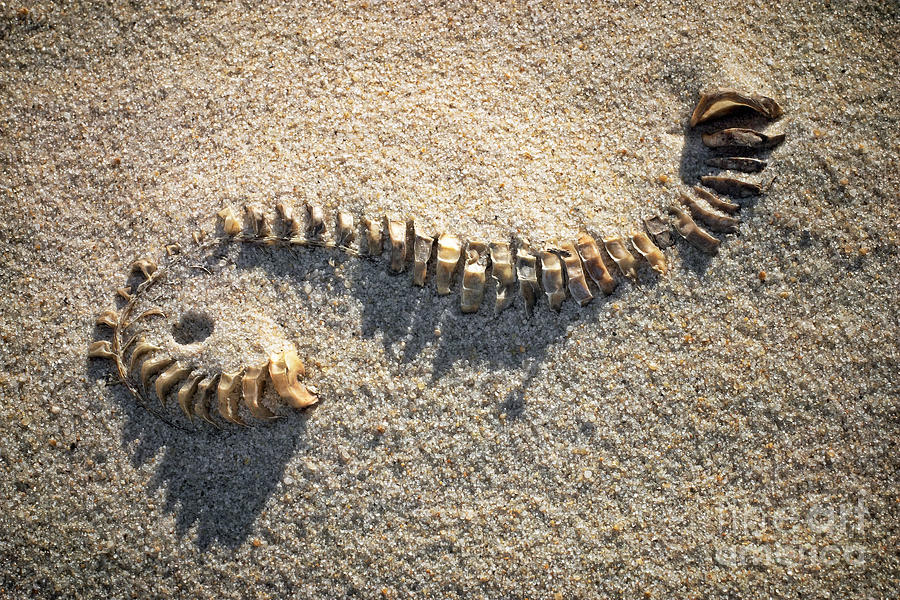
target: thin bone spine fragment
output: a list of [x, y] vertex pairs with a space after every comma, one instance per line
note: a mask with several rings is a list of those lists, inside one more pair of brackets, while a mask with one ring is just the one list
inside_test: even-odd
[[690, 196], [683, 191], [679, 193], [679, 200], [683, 206], [687, 207], [693, 218], [702, 222], [713, 232], [726, 233], [732, 233], [736, 231], [741, 221], [733, 217], [718, 214], [706, 209]]
[[740, 205], [723, 199], [704, 188], [696, 184], [692, 189], [696, 195], [705, 201], [711, 206], [716, 209], [729, 214], [736, 214], [740, 209]]
[[579, 306], [584, 306], [593, 300], [593, 296], [587, 283], [582, 265], [581, 260], [574, 244], [570, 241], [564, 241], [558, 245], [561, 251], [560, 257], [565, 267], [569, 292], [574, 300], [578, 301]]
[[652, 269], [663, 275], [667, 273], [667, 261], [663, 253], [644, 232], [636, 231], [633, 230], [630, 235], [630, 239], [637, 252], [647, 260]]
[[566, 289], [564, 283], [564, 278], [561, 260], [557, 254], [549, 250], [545, 250], [540, 253], [541, 259], [541, 271], [542, 275], [541, 282], [549, 304], [551, 309], [555, 311], [559, 311], [566, 296]]
[[720, 239], [716, 238], [696, 224], [689, 214], [678, 206], [672, 205], [668, 209], [669, 213], [675, 216], [675, 229], [684, 239], [697, 248], [702, 251], [709, 254], [717, 254], [720, 243]]
[[494, 242], [490, 244], [491, 274], [497, 285], [494, 315], [498, 315], [512, 303], [516, 278], [509, 243], [505, 242]]
[[707, 165], [713, 167], [726, 170], [733, 170], [748, 173], [754, 173], [762, 171], [767, 165], [767, 162], [759, 159], [747, 157], [713, 157], [706, 160]]
[[531, 253], [529, 242], [522, 241], [520, 244], [516, 257], [516, 273], [519, 283], [520, 296], [522, 296], [527, 317], [531, 318], [540, 290], [537, 275], [537, 259], [535, 255]]
[[485, 274], [487, 263], [487, 243], [475, 241], [467, 243], [466, 252], [466, 260], [462, 275], [460, 304], [462, 313], [473, 313], [477, 312], [483, 300], [485, 283]]
[[710, 148], [725, 150], [765, 150], [773, 148], [782, 143], [785, 138], [784, 134], [769, 135], [747, 128], [728, 128], [720, 131], [703, 134], [702, 138], [703, 144]]
[[693, 127], [706, 121], [721, 117], [736, 110], [744, 108], [752, 110], [769, 119], [776, 119], [783, 115], [783, 111], [780, 105], [773, 99], [762, 95], [746, 94], [731, 88], [721, 88], [703, 93], [691, 117], [690, 124]]
[[633, 281], [637, 280], [636, 261], [634, 256], [630, 253], [621, 237], [615, 236], [616, 237], [607, 238], [603, 240], [605, 248], [607, 252], [617, 265], [622, 274]]
[[763, 192], [759, 185], [728, 177], [718, 176], [703, 176], [700, 178], [702, 184], [720, 193], [737, 198], [745, 198], [759, 195]]
[[437, 261], [435, 279], [436, 288], [439, 295], [444, 295], [449, 294], [453, 276], [459, 262], [461, 254], [462, 245], [459, 239], [451, 234], [444, 233], [438, 238]]

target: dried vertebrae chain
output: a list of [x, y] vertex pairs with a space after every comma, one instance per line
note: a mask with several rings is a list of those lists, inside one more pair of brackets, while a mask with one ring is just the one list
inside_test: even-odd
[[[333, 240], [325, 239], [326, 227], [322, 208], [308, 204], [305, 227], [288, 205], [276, 205], [282, 234], [275, 234], [269, 220], [259, 208], [245, 205], [245, 227], [229, 206], [219, 211], [224, 237], [205, 242], [195, 235], [200, 252], [224, 242], [250, 243], [271, 246], [323, 247], [374, 260], [381, 258], [387, 245], [391, 272], [402, 273], [411, 265], [413, 284], [426, 286], [431, 264], [437, 294], [448, 295], [459, 272], [460, 306], [462, 313], [476, 313], [483, 302], [488, 267], [496, 284], [494, 312], [499, 313], [514, 303], [516, 284], [526, 313], [530, 317], [542, 293], [551, 309], [558, 310], [569, 295], [581, 306], [590, 303], [596, 293], [612, 294], [618, 283], [605, 264], [604, 253], [623, 276], [635, 282], [641, 258], [661, 275], [668, 270], [664, 249], [674, 244], [672, 229], [700, 251], [716, 254], [721, 240], [709, 232], [733, 234], [738, 226], [740, 205], [724, 199], [704, 187], [694, 186], [694, 196], [679, 191], [679, 204], [668, 207], [672, 222], [658, 215], [643, 220], [643, 230], [632, 230], [628, 236], [603, 237], [599, 243], [585, 231], [574, 241], [564, 241], [534, 250], [527, 241], [502, 242], [464, 241], [452, 234], [431, 235], [413, 222], [386, 216], [382, 221], [363, 219], [358, 247], [353, 247], [358, 234], [351, 214], [338, 212]], [[120, 310], [105, 310], [96, 322], [112, 330], [112, 339], [93, 342], [88, 356], [113, 359], [121, 383], [147, 408], [153, 411], [144, 394], [151, 384], [162, 405], [177, 384], [177, 403], [189, 419], [197, 416], [216, 425], [210, 409], [214, 397], [218, 414], [228, 422], [244, 425], [239, 400], [253, 418], [266, 421], [276, 417], [261, 401], [265, 384], [269, 380], [280, 398], [294, 408], [306, 408], [318, 400], [299, 380], [304, 374], [304, 365], [291, 345], [269, 355], [266, 361], [231, 371], [216, 372], [174, 359], [136, 333], [124, 338], [139, 321], [163, 314], [154, 307], [132, 317], [138, 299], [187, 255], [170, 246], [166, 264], [161, 267], [148, 258], [137, 260], [131, 268], [145, 279], [134, 288], [120, 288], [119, 292], [126, 302]], [[731, 128], [702, 135], [704, 145], [727, 155], [708, 158], [708, 166], [751, 173], [761, 171], [767, 163], [745, 154], [770, 149], [783, 141], [784, 135], [771, 136], [745, 128]], [[739, 109], [750, 109], [772, 120], [782, 116], [781, 108], [770, 98], [721, 89], [703, 95], [691, 119], [692, 127]], [[725, 176], [702, 176], [702, 185], [736, 199], [761, 194], [760, 186]]]

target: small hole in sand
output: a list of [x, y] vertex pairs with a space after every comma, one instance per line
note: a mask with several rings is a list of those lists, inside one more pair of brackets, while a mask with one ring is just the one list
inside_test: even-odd
[[185, 345], [201, 342], [210, 336], [214, 328], [213, 320], [207, 315], [197, 312], [192, 311], [184, 314], [178, 323], [173, 325], [172, 334], [174, 339], [178, 344]]

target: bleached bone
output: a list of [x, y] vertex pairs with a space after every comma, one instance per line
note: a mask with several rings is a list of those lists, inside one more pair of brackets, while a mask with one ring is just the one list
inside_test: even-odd
[[588, 275], [600, 289], [606, 295], [612, 294], [617, 285], [615, 279], [610, 275], [604, 262], [598, 246], [594, 238], [585, 232], [582, 232], [579, 236], [576, 245], [577, 250], [583, 261], [584, 268]]
[[622, 274], [633, 281], [637, 279], [636, 260], [627, 248], [622, 238], [618, 236], [604, 239], [604, 245], [607, 252], [617, 265]]
[[188, 376], [193, 371], [177, 362], [170, 366], [162, 373], [157, 378], [155, 384], [155, 391], [163, 406], [165, 406], [168, 393], [175, 384]]
[[721, 215], [713, 212], [705, 208], [695, 200], [684, 192], [679, 192], [679, 199], [682, 204], [687, 207], [693, 218], [702, 222], [713, 232], [726, 233], [732, 233], [736, 231], [741, 221], [731, 216]]
[[306, 204], [308, 217], [307, 226], [307, 234], [309, 238], [314, 240], [319, 239], [322, 237], [325, 231], [325, 226], [324, 213], [322, 207], [316, 204]]
[[444, 295], [449, 294], [453, 275], [456, 269], [460, 259], [462, 246], [459, 238], [450, 234], [444, 233], [438, 238], [437, 261], [435, 276], [435, 282], [438, 295]]
[[220, 210], [217, 214], [223, 221], [223, 232], [229, 236], [235, 236], [241, 233], [242, 229], [242, 225], [236, 216], [233, 209], [228, 205]]
[[703, 144], [710, 148], [725, 150], [764, 150], [773, 148], [783, 142], [785, 138], [784, 134], [769, 135], [747, 128], [728, 128], [720, 131], [703, 134], [702, 138]]
[[211, 374], [201, 381], [198, 386], [196, 400], [193, 406], [193, 413], [199, 416], [210, 424], [217, 425], [209, 413], [211, 396], [215, 393], [219, 377], [218, 374]]
[[100, 314], [96, 320], [96, 325], [103, 325], [111, 328], [115, 328], [118, 322], [118, 314], [115, 310], [109, 309], [104, 311]]
[[291, 206], [282, 202], [276, 204], [276, 211], [279, 215], [283, 225], [283, 229], [286, 234], [292, 237], [297, 237], [301, 235], [301, 225], [298, 219], [297, 219]]
[[760, 195], [762, 190], [760, 186], [758, 185], [728, 177], [718, 176], [701, 176], [701, 181], [704, 185], [720, 193], [728, 195], [732, 197], [743, 198]]
[[354, 227], [354, 218], [350, 213], [342, 211], [338, 213], [336, 225], [337, 236], [336, 236], [338, 245], [346, 248], [350, 246], [355, 239], [356, 233]]
[[128, 367], [128, 371], [129, 373], [133, 371], [140, 357], [148, 353], [160, 350], [161, 348], [147, 342], [141, 341], [137, 343], [131, 355]]
[[594, 298], [587, 283], [580, 258], [574, 244], [570, 241], [564, 241], [558, 245], [561, 251], [560, 257], [565, 267], [568, 284], [568, 289], [573, 299], [577, 301], [580, 306], [585, 306]]
[[536, 256], [531, 253], [529, 244], [526, 242], [522, 242], [516, 254], [516, 272], [519, 283], [520, 294], [523, 299], [527, 317], [531, 317], [540, 291], [538, 283], [537, 272], [537, 261]]
[[545, 250], [540, 253], [541, 259], [541, 282], [549, 303], [551, 309], [559, 311], [563, 302], [566, 297], [566, 292], [561, 262], [557, 254], [551, 251]]
[[275, 414], [260, 403], [265, 384], [268, 362], [258, 365], [248, 366], [245, 370], [241, 380], [242, 395], [244, 403], [254, 418], [261, 420], [269, 420], [275, 418]]
[[135, 272], [140, 271], [146, 279], [150, 279], [153, 274], [157, 271], [158, 267], [156, 262], [150, 258], [141, 258], [134, 261], [131, 266], [131, 272]]
[[668, 209], [669, 213], [675, 216], [675, 229], [684, 239], [697, 248], [704, 252], [715, 255], [721, 242], [709, 233], [696, 224], [689, 214], [677, 206], [671, 205]]
[[473, 313], [477, 312], [483, 300], [485, 283], [485, 275], [487, 264], [488, 248], [486, 243], [478, 241], [469, 241], [466, 247], [466, 259], [461, 280], [461, 293], [460, 304], [462, 313]]
[[366, 218], [363, 222], [366, 229], [366, 253], [370, 256], [380, 256], [383, 252], [383, 237], [380, 221]]
[[165, 356], [161, 356], [155, 358], [151, 357], [145, 360], [142, 365], [140, 372], [141, 382], [144, 389], [148, 387], [150, 378], [154, 375], [167, 368], [175, 362], [172, 358]]
[[316, 396], [310, 393], [305, 386], [297, 380], [305, 374], [304, 365], [297, 355], [296, 350], [290, 349], [279, 353], [272, 354], [269, 358], [269, 374], [276, 391], [282, 399], [286, 401], [289, 406], [299, 409], [305, 408], [317, 402]]
[[630, 237], [632, 244], [640, 255], [644, 257], [655, 271], [661, 274], [667, 273], [667, 262], [663, 253], [652, 241], [645, 233], [632, 230]]
[[193, 417], [192, 409], [194, 396], [197, 390], [200, 380], [204, 377], [204, 373], [199, 371], [192, 372], [179, 389], [177, 393], [177, 401], [186, 416], [192, 421]]
[[747, 157], [714, 157], [706, 160], [706, 165], [720, 169], [741, 171], [747, 173], [754, 173], [762, 171], [767, 165], [767, 162], [759, 159]]
[[402, 220], [385, 217], [390, 247], [390, 268], [392, 272], [399, 273], [405, 270], [407, 254], [407, 238], [406, 234], [407, 230], [406, 223]]
[[734, 214], [740, 210], [740, 206], [738, 204], [727, 201], [698, 185], [696, 185], [692, 188], [697, 196], [704, 200], [711, 206], [716, 209], [730, 214]]
[[92, 358], [99, 358], [116, 359], [116, 354], [112, 351], [111, 342], [104, 340], [92, 342], [88, 349], [88, 356]]
[[247, 425], [238, 414], [238, 401], [236, 397], [236, 393], [240, 386], [241, 371], [223, 372], [220, 376], [216, 391], [218, 412], [225, 420], [238, 425]]
[[245, 213], [250, 225], [254, 237], [261, 238], [267, 237], [272, 235], [272, 231], [264, 213], [259, 207], [248, 204], [244, 206]]
[[491, 275], [497, 284], [495, 306], [495, 315], [497, 315], [510, 305], [514, 299], [515, 273], [513, 266], [509, 243], [505, 242], [494, 242], [490, 244]]
[[722, 88], [703, 93], [692, 115], [690, 123], [692, 127], [709, 120], [720, 117], [742, 108], [746, 108], [755, 111], [769, 119], [776, 119], [783, 115], [783, 110], [774, 99], [759, 95], [745, 94], [730, 88]]
[[414, 227], [413, 262], [413, 283], [418, 286], [424, 286], [427, 276], [428, 263], [432, 253], [434, 238], [425, 234], [416, 223]]

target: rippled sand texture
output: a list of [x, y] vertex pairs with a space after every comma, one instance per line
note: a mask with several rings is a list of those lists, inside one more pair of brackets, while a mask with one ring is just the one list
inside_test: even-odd
[[[631, 2], [569, 4], [368, 2], [304, 8], [274, 5], [28, 4], [0, 6], [0, 582], [0, 597], [402, 598], [797, 597], [888, 598], [898, 594], [898, 426], [898, 247], [900, 15], [896, 3]], [[318, 407], [265, 426], [186, 432], [165, 425], [135, 404], [105, 363], [86, 360], [95, 315], [110, 305], [132, 259], [206, 227], [222, 203], [318, 200], [330, 216], [340, 207], [361, 217], [393, 212], [466, 237], [523, 235], [535, 240], [571, 239], [583, 225], [600, 234], [625, 233], [637, 219], [662, 209], [706, 170], [697, 136], [686, 125], [700, 89], [721, 85], [774, 96], [787, 114], [768, 128], [788, 135], [757, 180], [768, 192], [743, 208], [741, 227], [710, 260], [681, 243], [667, 251], [671, 273], [658, 279], [651, 271], [582, 309], [569, 300], [558, 315], [541, 306], [528, 322], [517, 305], [494, 319], [487, 305], [474, 317], [459, 314], [458, 296], [440, 297], [377, 265], [320, 251], [231, 250], [232, 265], [211, 279], [197, 270], [169, 283], [159, 301], [174, 309], [205, 311], [215, 321], [207, 356], [225, 366], [268, 348], [254, 331], [295, 341], [322, 399]], [[155, 324], [165, 334], [179, 314]]]

